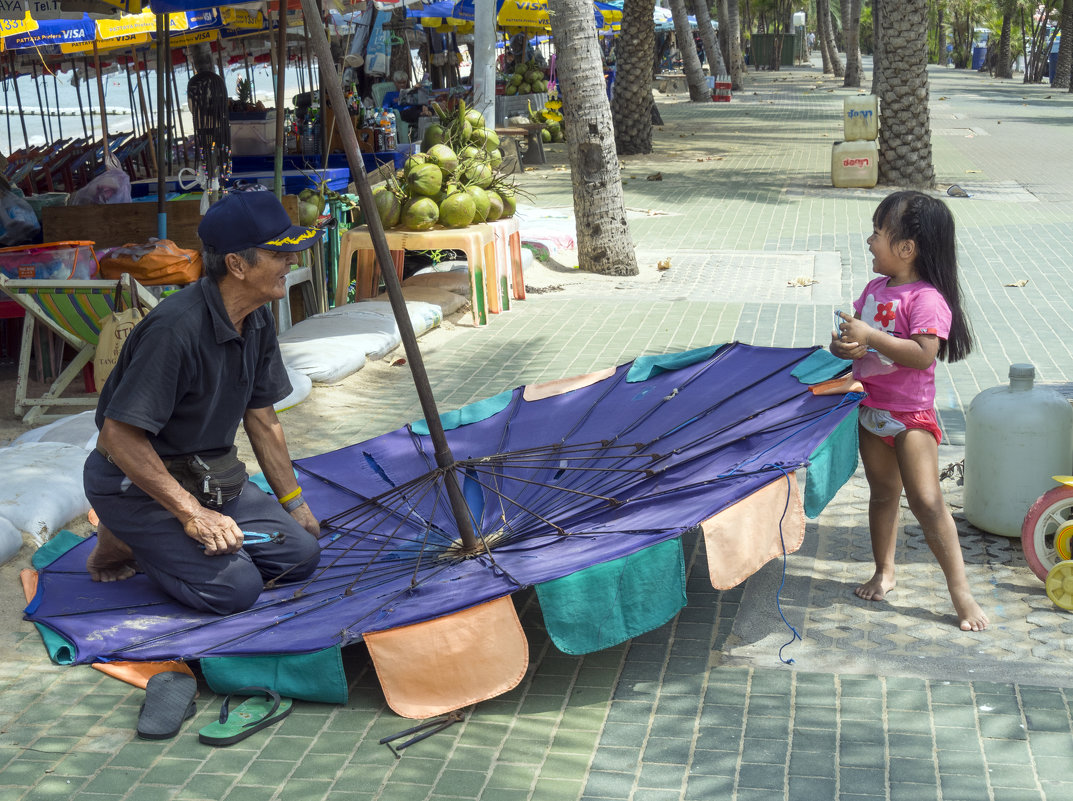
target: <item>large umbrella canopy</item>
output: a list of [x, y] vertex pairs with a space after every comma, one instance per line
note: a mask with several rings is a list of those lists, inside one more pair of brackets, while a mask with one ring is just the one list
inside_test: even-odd
[[[323, 521], [320, 566], [311, 579], [298, 585], [269, 587], [251, 610], [224, 617], [191, 611], [168, 598], [142, 574], [118, 583], [94, 583], [85, 571], [86, 542], [43, 570], [27, 618], [49, 626], [74, 643], [73, 661], [189, 658], [218, 655], [301, 653], [361, 640], [365, 634], [447, 615], [673, 539], [741, 499], [805, 466], [832, 432], [854, 411], [862, 395], [815, 396], [795, 375], [829, 354], [813, 349], [785, 349], [730, 345], [648, 358], [572, 381], [519, 388], [444, 416], [450, 448], [457, 459], [447, 470], [458, 477], [481, 548], [475, 554], [459, 550], [459, 531], [444, 494], [444, 470], [437, 468], [428, 429], [420, 422], [353, 446], [296, 462], [306, 497]], [[839, 485], [832, 469], [822, 469], [817, 478]], [[853, 441], [838, 440], [855, 455]]]

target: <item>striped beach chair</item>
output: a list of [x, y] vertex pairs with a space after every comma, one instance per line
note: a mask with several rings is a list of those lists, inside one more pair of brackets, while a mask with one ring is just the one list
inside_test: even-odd
[[[23, 307], [25, 312], [15, 392], [15, 414], [28, 423], [50, 420], [72, 413], [71, 409], [83, 410], [96, 407], [97, 396], [91, 395], [65, 397], [64, 393], [86, 365], [91, 363], [97, 348], [102, 322], [114, 309], [117, 291], [122, 293], [126, 306], [130, 305], [132, 290], [140, 307], [147, 310], [156, 305], [156, 299], [149, 291], [125, 274], [118, 280], [58, 280], [10, 279], [0, 274], [0, 289]], [[76, 355], [54, 380], [46, 392], [36, 397], [27, 397], [29, 368], [33, 338], [39, 327], [56, 335], [76, 351]], [[60, 408], [63, 412], [49, 412]]]

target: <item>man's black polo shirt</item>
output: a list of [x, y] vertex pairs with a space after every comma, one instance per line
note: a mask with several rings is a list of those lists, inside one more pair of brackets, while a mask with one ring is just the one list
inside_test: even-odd
[[132, 330], [122, 349], [119, 361], [102, 389], [96, 415], [98, 429], [107, 417], [145, 430], [154, 449], [164, 458], [196, 453], [215, 456], [232, 446], [238, 427], [247, 409], [269, 407], [292, 392], [282, 360], [271, 312], [265, 305], [246, 316], [241, 337], [229, 320], [217, 285], [206, 277], [164, 300]]

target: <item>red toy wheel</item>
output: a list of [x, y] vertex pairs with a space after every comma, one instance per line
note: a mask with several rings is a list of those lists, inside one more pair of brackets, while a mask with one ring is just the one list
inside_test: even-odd
[[1025, 557], [1030, 567], [1037, 577], [1045, 582], [1050, 569], [1061, 560], [1057, 552], [1055, 540], [1060, 529], [1067, 523], [1073, 521], [1073, 488], [1063, 485], [1049, 491], [1036, 500], [1026, 515], [1022, 527], [1022, 544]]

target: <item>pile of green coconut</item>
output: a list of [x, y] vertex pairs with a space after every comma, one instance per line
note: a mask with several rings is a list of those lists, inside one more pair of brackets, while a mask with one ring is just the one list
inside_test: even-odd
[[504, 158], [494, 129], [486, 128], [483, 114], [460, 103], [455, 110], [448, 112], [433, 103], [440, 120], [427, 128], [422, 144], [422, 151], [409, 157], [400, 171], [373, 190], [377, 211], [385, 228], [399, 227], [416, 231], [429, 230], [438, 224], [452, 229], [512, 216], [516, 207], [516, 189], [512, 181], [498, 171]]
[[513, 72], [506, 80], [503, 94], [510, 95], [521, 95], [533, 93], [543, 93], [547, 91], [547, 76], [542, 68], [534, 62], [528, 61], [516, 66]]

